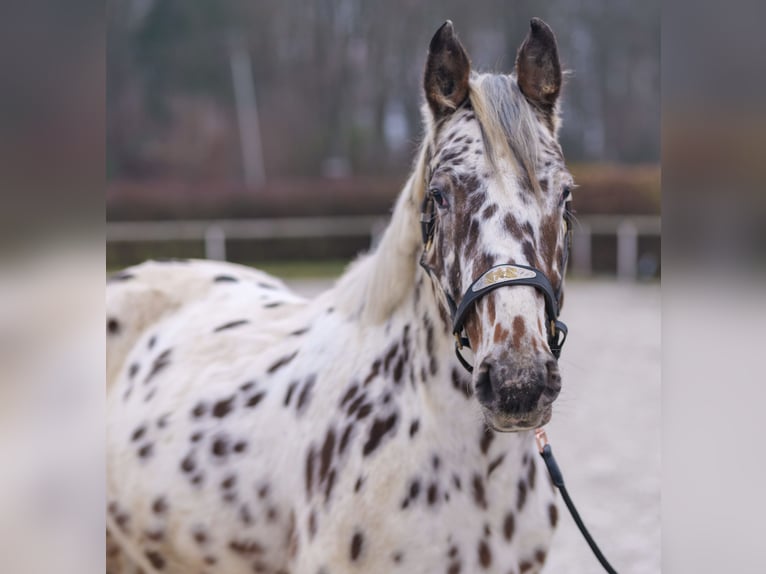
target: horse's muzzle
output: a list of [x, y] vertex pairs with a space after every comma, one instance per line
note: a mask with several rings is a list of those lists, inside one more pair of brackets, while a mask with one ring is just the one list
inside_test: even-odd
[[496, 430], [504, 431], [525, 430], [537, 427], [547, 423], [551, 415], [551, 406], [561, 390], [561, 379], [557, 362], [548, 356], [519, 363], [505, 361], [501, 363], [485, 359], [476, 370], [475, 381], [476, 396], [483, 409], [487, 422]]

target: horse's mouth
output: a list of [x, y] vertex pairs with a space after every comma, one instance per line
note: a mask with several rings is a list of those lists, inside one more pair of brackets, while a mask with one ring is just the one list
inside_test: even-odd
[[495, 431], [500, 432], [517, 432], [533, 430], [543, 426], [550, 421], [552, 414], [552, 405], [548, 405], [531, 413], [509, 415], [505, 414], [491, 412], [484, 408], [482, 409], [486, 424]]

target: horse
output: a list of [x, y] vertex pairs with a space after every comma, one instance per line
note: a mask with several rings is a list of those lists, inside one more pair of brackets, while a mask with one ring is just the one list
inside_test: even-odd
[[396, 201], [390, 221], [376, 247], [353, 262], [332, 288], [310, 301], [291, 293], [280, 280], [252, 268], [212, 261], [150, 261], [115, 274], [107, 283], [108, 380], [107, 415], [107, 570], [113, 574], [136, 568], [148, 573], [306, 574], [383, 573], [533, 573], [542, 570], [558, 518], [555, 492], [535, 448], [533, 430], [548, 422], [562, 384], [558, 364], [557, 322], [550, 309], [562, 305], [572, 182], [558, 141], [561, 68], [554, 33], [544, 21], [533, 18], [510, 75], [475, 72], [451, 22], [443, 23], [430, 42], [423, 81], [425, 134], [410, 175]]

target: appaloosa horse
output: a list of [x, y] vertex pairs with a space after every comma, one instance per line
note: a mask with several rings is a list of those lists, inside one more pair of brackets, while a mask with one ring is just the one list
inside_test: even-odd
[[[443, 24], [431, 41], [424, 78], [426, 134], [413, 172], [396, 203], [390, 223], [375, 251], [356, 261], [331, 289], [310, 302], [290, 293], [280, 281], [258, 271], [224, 263], [187, 261], [149, 262], [115, 275], [108, 285], [108, 570], [114, 573], [132, 568], [169, 573], [414, 574], [495, 572], [501, 574], [540, 572], [558, 516], [554, 492], [536, 453], [532, 429], [548, 422], [561, 382], [551, 336], [556, 329], [550, 308], [561, 303], [570, 183], [557, 137], [561, 73], [554, 34], [544, 22], [534, 19], [511, 75], [475, 74], [450, 22]], [[488, 291], [466, 308], [458, 330], [474, 352], [472, 376], [453, 353], [455, 308], [472, 290], [527, 273], [548, 279], [547, 290], [527, 283]]]

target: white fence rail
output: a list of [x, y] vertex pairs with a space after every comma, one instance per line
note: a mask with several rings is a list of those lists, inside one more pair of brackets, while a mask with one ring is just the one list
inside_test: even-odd
[[[106, 224], [106, 243], [128, 242], [203, 241], [205, 248], [205, 256], [210, 259], [226, 260], [226, 241], [230, 239], [250, 240], [267, 239], [301, 239], [369, 236], [373, 245], [385, 228], [387, 218], [375, 216], [342, 216], [338, 217], [312, 217], [265, 219], [173, 221], [141, 222], [113, 222]], [[617, 236], [617, 274], [620, 279], [633, 280], [638, 277], [639, 237], [659, 237], [661, 233], [661, 218], [657, 216], [630, 216], [597, 215], [580, 217], [574, 227], [572, 269], [577, 275], [588, 275], [592, 273], [592, 236]]]

